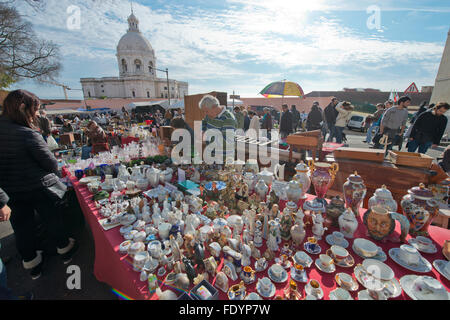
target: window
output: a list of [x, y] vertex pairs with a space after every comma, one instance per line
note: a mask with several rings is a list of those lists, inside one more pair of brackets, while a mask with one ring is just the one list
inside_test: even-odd
[[104, 90], [102, 90], [102, 93], [104, 93]]
[[174, 94], [171, 94], [171, 98], [174, 98]]
[[88, 96], [91, 97], [91, 94], [89, 90], [88, 92]]
[[123, 72], [127, 72], [127, 65], [125, 59], [122, 59], [122, 70]]
[[161, 98], [165, 97], [164, 96], [162, 92], [161, 94]]
[[148, 69], [149, 67], [149, 73], [152, 74], [153, 74], [154, 70], [153, 72], [153, 63], [151, 60], [149, 63]]
[[167, 87], [164, 87], [164, 90], [167, 90]]
[[174, 87], [171, 87], [171, 90], [174, 90]]
[[165, 98], [168, 98], [167, 93], [165, 94]]
[[135, 91], [132, 91], [132, 95], [134, 99], [135, 97]]
[[141, 66], [142, 64], [140, 60], [138, 59], [136, 59], [134, 63], [135, 65], [136, 70], [137, 72], [141, 70]]
[[102, 88], [105, 86], [101, 85]]
[[150, 93], [151, 92], [147, 91], [147, 98], [150, 98]]

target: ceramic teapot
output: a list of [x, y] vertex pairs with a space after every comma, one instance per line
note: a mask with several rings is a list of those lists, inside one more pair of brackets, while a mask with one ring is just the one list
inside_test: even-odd
[[388, 211], [396, 212], [398, 207], [397, 203], [393, 198], [392, 193], [387, 189], [386, 185], [382, 185], [382, 187], [375, 190], [374, 195], [369, 199], [368, 203], [368, 207], [371, 208], [376, 205], [377, 205], [385, 207]]
[[303, 198], [301, 199], [306, 199], [306, 193], [307, 193], [309, 189], [311, 184], [310, 173], [309, 167], [305, 165], [303, 161], [302, 161], [296, 165], [295, 169], [296, 173], [293, 177], [292, 180], [298, 181], [303, 191]]
[[358, 222], [355, 216], [351, 210], [347, 208], [342, 215], [341, 214], [338, 220], [341, 234], [342, 232], [346, 238], [353, 238], [353, 236], [358, 226]]
[[160, 170], [156, 168], [152, 167], [147, 170], [146, 175], [147, 179], [151, 186], [153, 188], [157, 187], [159, 183], [160, 174]]
[[128, 170], [131, 170], [131, 175], [129, 179], [130, 179], [136, 182], [141, 179], [145, 179], [145, 177], [142, 173], [141, 171], [141, 167], [137, 165], [134, 167], [128, 168]]
[[351, 209], [355, 215], [359, 215], [359, 208], [361, 207], [362, 203], [367, 191], [366, 187], [365, 187], [363, 179], [358, 175], [355, 170], [354, 174], [350, 175], [347, 179], [343, 186], [343, 191], [346, 207]]
[[418, 187], [414, 187], [408, 190], [408, 195], [404, 196], [401, 202], [403, 213], [408, 219], [410, 223], [410, 234], [417, 235], [428, 236], [428, 228], [434, 218], [438, 215], [439, 205], [437, 201], [433, 199], [434, 195], [429, 189], [425, 188], [425, 185], [421, 183]]
[[262, 171], [257, 174], [258, 181], [262, 179], [267, 185], [271, 185], [273, 181], [275, 176], [274, 173], [271, 172], [266, 169], [268, 168], [264, 168]]
[[299, 182], [295, 180], [291, 180], [288, 184], [288, 186], [286, 190], [286, 195], [287, 193], [288, 200], [292, 201], [296, 203], [301, 199], [304, 199], [305, 197], [303, 191]]
[[376, 240], [384, 241], [394, 232], [395, 226], [395, 220], [399, 221], [401, 226], [401, 230], [400, 241], [405, 242], [407, 236], [409, 231], [409, 222], [406, 217], [395, 212], [389, 211], [385, 206], [379, 205], [374, 205], [366, 211], [363, 217], [363, 222], [367, 229], [367, 234]]

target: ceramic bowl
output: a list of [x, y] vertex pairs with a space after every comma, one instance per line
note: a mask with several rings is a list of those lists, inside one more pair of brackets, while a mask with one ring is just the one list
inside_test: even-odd
[[332, 246], [331, 247], [331, 251], [336, 260], [339, 261], [344, 260], [349, 254], [349, 252], [344, 248], [340, 246], [334, 245]]
[[350, 294], [347, 290], [341, 288], [337, 288], [331, 292], [330, 293], [330, 300], [353, 300]]
[[354, 244], [357, 249], [367, 258], [371, 258], [377, 255], [378, 251], [378, 246], [374, 243], [372, 241], [361, 238], [358, 238], [354, 240]]
[[399, 258], [404, 262], [411, 265], [412, 264], [416, 264], [418, 263], [420, 259], [420, 255], [417, 249], [410, 245], [405, 245], [405, 244], [400, 246], [400, 249], [398, 253]]
[[372, 259], [365, 259], [362, 264], [362, 265], [366, 272], [370, 274], [374, 277], [381, 280], [388, 281], [394, 278], [395, 275], [393, 270], [386, 264], [378, 260]]

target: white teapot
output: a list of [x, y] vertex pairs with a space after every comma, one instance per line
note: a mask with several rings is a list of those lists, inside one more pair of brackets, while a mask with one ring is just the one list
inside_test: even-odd
[[346, 238], [353, 238], [354, 233], [356, 230], [358, 226], [358, 222], [355, 216], [351, 210], [352, 209], [346, 209], [341, 215], [338, 220], [340, 228], [340, 232], [343, 233]]
[[268, 168], [264, 168], [262, 171], [257, 174], [258, 181], [262, 179], [267, 185], [271, 185], [275, 175], [271, 172], [266, 169]]
[[146, 176], [152, 188], [158, 187], [160, 175], [160, 170], [154, 167], [152, 167], [148, 169], [146, 173]]
[[145, 179], [145, 177], [142, 173], [141, 171], [141, 167], [136, 165], [135, 167], [129, 168], [127, 169], [130, 170], [131, 168], [131, 174], [130, 179], [136, 182], [141, 179]]
[[130, 177], [130, 174], [125, 165], [121, 164], [119, 167], [118, 174], [117, 178], [126, 183]]

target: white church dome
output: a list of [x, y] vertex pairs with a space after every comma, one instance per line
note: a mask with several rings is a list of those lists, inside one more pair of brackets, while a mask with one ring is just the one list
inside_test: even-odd
[[139, 30], [138, 26], [139, 22], [137, 18], [136, 18], [133, 13], [128, 17], [129, 28], [126, 34], [122, 36], [117, 46], [118, 53], [121, 51], [138, 51], [143, 53], [148, 52], [153, 54], [153, 49], [150, 43], [142, 34]]

